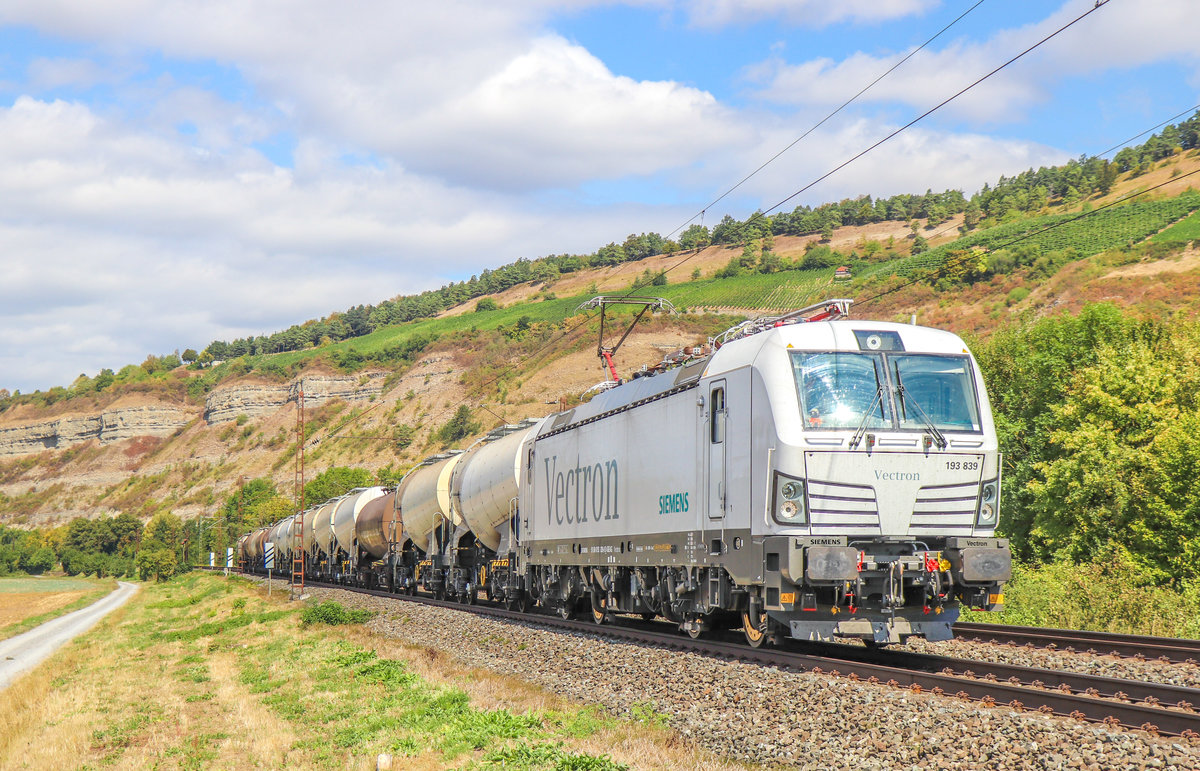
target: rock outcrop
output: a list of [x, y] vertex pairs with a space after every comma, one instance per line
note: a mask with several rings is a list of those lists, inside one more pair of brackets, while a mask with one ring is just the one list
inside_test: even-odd
[[[140, 406], [115, 406], [107, 408], [97, 415], [71, 415], [16, 425], [0, 426], [0, 457], [37, 453], [49, 449], [63, 449], [95, 439], [107, 444], [139, 436], [166, 437], [198, 417], [195, 410], [176, 405], [152, 404]], [[332, 399], [341, 399], [350, 402], [366, 401], [381, 395], [386, 372], [349, 375], [306, 375], [285, 384], [239, 384], [216, 389], [208, 395], [203, 413], [204, 420], [210, 425], [236, 419], [240, 414], [252, 418], [267, 414], [295, 402], [303, 389], [306, 407], [316, 407]]]
[[195, 417], [193, 412], [177, 406], [159, 404], [142, 406], [114, 407], [105, 410], [98, 415], [72, 415], [20, 425], [0, 427], [0, 457], [40, 452], [49, 449], [62, 449], [96, 439], [103, 445], [138, 436], [167, 436], [184, 426]]
[[204, 418], [209, 425], [236, 419], [240, 415], [254, 418], [274, 411], [298, 399], [299, 392], [303, 390], [306, 407], [314, 407], [334, 398], [350, 402], [367, 401], [382, 394], [385, 372], [350, 375], [305, 375], [286, 384], [241, 384], [215, 389], [206, 398]]

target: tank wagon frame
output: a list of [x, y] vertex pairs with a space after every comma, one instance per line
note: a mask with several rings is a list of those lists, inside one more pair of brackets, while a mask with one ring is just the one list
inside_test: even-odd
[[[785, 315], [746, 322], [690, 352], [596, 395], [591, 401], [538, 420], [500, 427], [464, 451], [430, 457], [409, 472], [394, 490], [374, 488], [371, 514], [357, 518], [354, 541], [328, 546], [313, 538], [312, 569], [344, 563], [330, 574], [340, 580], [473, 603], [481, 594], [516, 610], [538, 605], [566, 617], [587, 612], [599, 624], [617, 613], [666, 618], [694, 637], [716, 628], [740, 627], [754, 647], [781, 637], [804, 639], [856, 638], [875, 644], [902, 642], [913, 634], [935, 640], [949, 638], [961, 606], [999, 610], [1012, 563], [1007, 541], [994, 536], [999, 517], [1000, 454], [984, 386], [974, 359], [957, 335], [925, 327], [847, 319], [850, 300], [833, 300]], [[246, 564], [254, 566], [254, 533], [246, 541]]]

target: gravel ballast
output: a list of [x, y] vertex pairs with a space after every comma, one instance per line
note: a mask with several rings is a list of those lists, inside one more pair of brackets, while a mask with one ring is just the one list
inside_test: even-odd
[[[334, 599], [349, 607], [370, 609], [379, 613], [368, 625], [375, 631], [415, 645], [437, 649], [465, 664], [520, 678], [568, 698], [601, 705], [617, 714], [646, 716], [648, 710], [661, 714], [679, 733], [716, 754], [754, 763], [810, 769], [1096, 769], [1200, 769], [1200, 740], [1167, 737], [978, 703], [821, 674], [800, 673], [539, 628], [526, 624], [485, 618], [465, 612], [335, 589], [309, 588], [312, 600]], [[1168, 682], [1192, 686], [1196, 667], [1007, 648], [988, 643], [912, 645], [942, 655], [1008, 661], [1033, 666], [1061, 666], [1059, 659], [1100, 662], [1082, 671], [1140, 678], [1147, 667]]]

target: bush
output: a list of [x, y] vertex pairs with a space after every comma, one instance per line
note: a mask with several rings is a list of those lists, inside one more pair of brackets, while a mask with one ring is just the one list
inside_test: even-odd
[[1122, 552], [1113, 550], [1090, 563], [1078, 564], [1062, 561], [1036, 567], [1014, 564], [1013, 578], [1005, 587], [1005, 610], [999, 613], [963, 613], [963, 620], [1031, 626], [1175, 637], [1200, 638], [1200, 581], [1182, 582], [1176, 585], [1158, 586]]
[[1010, 306], [1018, 303], [1025, 299], [1030, 294], [1030, 290], [1024, 287], [1016, 287], [1009, 292], [1006, 299], [1006, 304]]
[[348, 609], [336, 601], [329, 601], [308, 605], [301, 611], [301, 623], [305, 626], [315, 624], [338, 625], [364, 623], [374, 616], [373, 612], [361, 609], [355, 610]]
[[500, 307], [494, 298], [486, 297], [478, 301], [475, 307], [475, 312], [482, 312], [498, 310]]

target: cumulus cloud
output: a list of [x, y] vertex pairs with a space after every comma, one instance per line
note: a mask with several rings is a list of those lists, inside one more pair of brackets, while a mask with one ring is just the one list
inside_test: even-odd
[[112, 120], [79, 103], [21, 97], [0, 116], [0, 241], [5, 244], [5, 280], [0, 286], [0, 362], [7, 387], [25, 389], [68, 383], [79, 373], [141, 361], [147, 353], [202, 346], [214, 339], [264, 333], [356, 304], [432, 288], [479, 269], [543, 251], [590, 250], [626, 227], [650, 227], [650, 211], [585, 210], [577, 205], [531, 211], [527, 201], [448, 185], [389, 164], [346, 166], [336, 150], [315, 138], [302, 141], [297, 170], [275, 167], [251, 149], [225, 153], [202, 152], [185, 142]]

